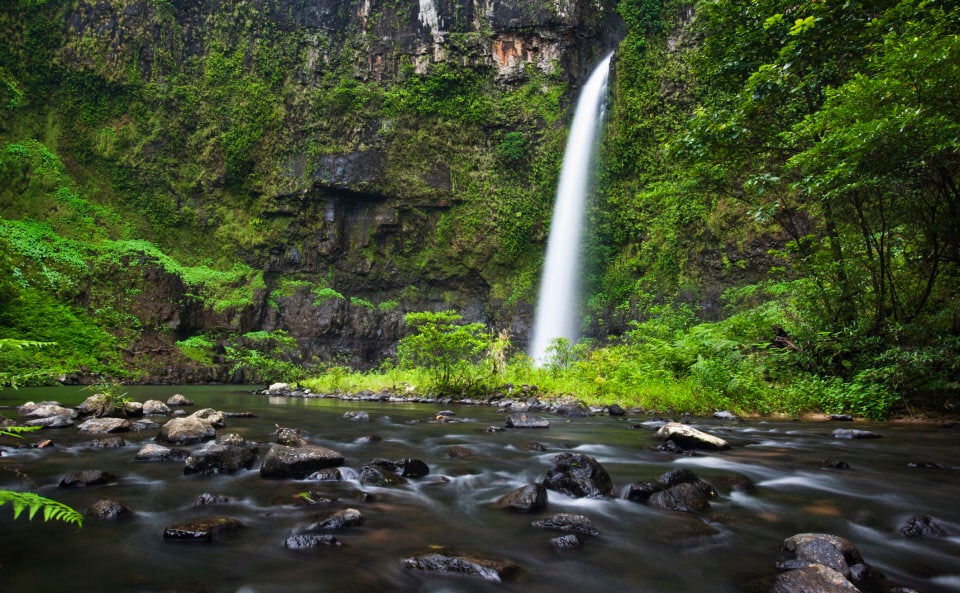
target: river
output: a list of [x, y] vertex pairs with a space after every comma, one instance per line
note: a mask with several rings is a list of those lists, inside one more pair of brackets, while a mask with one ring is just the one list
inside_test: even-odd
[[[200, 407], [253, 412], [255, 418], [230, 418], [218, 434], [235, 432], [252, 441], [270, 442], [276, 425], [301, 428], [310, 443], [336, 449], [345, 456], [344, 481], [264, 480], [255, 468], [232, 475], [183, 476], [183, 462], [147, 463], [133, 460], [141, 446], [154, 440], [158, 430], [124, 433], [124, 448], [90, 448], [91, 437], [71, 428], [46, 430], [26, 436], [26, 443], [52, 438], [55, 446], [44, 448], [4, 448], [0, 468], [22, 467], [42, 493], [84, 511], [95, 501], [110, 497], [135, 509], [132, 519], [107, 521], [88, 518], [83, 527], [13, 518], [9, 505], [0, 506], [0, 581], [5, 592], [146, 593], [177, 591], [182, 593], [465, 592], [582, 592], [721, 593], [745, 591], [755, 579], [773, 575], [780, 541], [799, 532], [823, 532], [850, 538], [867, 562], [898, 583], [929, 593], [960, 591], [960, 538], [920, 539], [903, 537], [899, 528], [913, 515], [929, 515], [949, 526], [960, 526], [960, 430], [921, 424], [857, 423], [855, 427], [881, 433], [879, 440], [842, 440], [831, 437], [833, 429], [851, 427], [851, 423], [694, 419], [692, 425], [728, 440], [731, 450], [689, 457], [657, 452], [655, 432], [648, 416], [565, 418], [549, 416], [550, 428], [485, 432], [488, 426], [504, 427], [504, 414], [493, 407], [366, 402], [262, 396], [228, 386], [140, 386], [127, 388], [132, 399], [143, 401], [183, 393]], [[666, 511], [623, 500], [581, 500], [549, 492], [548, 510], [532, 515], [498, 510], [492, 503], [512, 489], [542, 479], [558, 452], [590, 454], [605, 466], [619, 492], [634, 480], [652, 480], [675, 467], [686, 467], [717, 488], [719, 495], [701, 515]], [[516, 563], [519, 573], [499, 584], [466, 577], [437, 576], [404, 569], [403, 558], [441, 546]], [[350, 507], [361, 510], [365, 524], [336, 533], [343, 547], [291, 552], [282, 545], [285, 538], [331, 512]], [[355, 479], [362, 464], [376, 457], [422, 459], [431, 473], [400, 488], [365, 488]], [[160, 537], [168, 524], [213, 515], [237, 518], [246, 525], [239, 534], [203, 543], [173, 543]], [[561, 533], [533, 528], [530, 522], [558, 512], [586, 514], [602, 532], [577, 550], [557, 550], [548, 541]], [[71, 387], [0, 390], [0, 413], [17, 419], [14, 407], [26, 401], [55, 400], [65, 405], [78, 405], [91, 392]], [[79, 489], [58, 488], [59, 478], [70, 470], [97, 468], [116, 474], [116, 483]], [[312, 489], [338, 500], [330, 505], [296, 505], [297, 494]], [[757, 490], [748, 494], [726, 488], [730, 475], [750, 478]], [[228, 504], [196, 506], [202, 492], [229, 496]], [[367, 410], [371, 422], [348, 422], [342, 415], [351, 410]], [[17, 488], [14, 473], [1, 471], [0, 488]], [[456, 422], [435, 422], [437, 410], [453, 409]], [[825, 468], [826, 460], [843, 460], [850, 469]], [[453, 445], [467, 449], [469, 456], [451, 456]], [[913, 461], [937, 464], [939, 468], [908, 467]], [[530, 450], [530, 442], [540, 443], [544, 450]]]

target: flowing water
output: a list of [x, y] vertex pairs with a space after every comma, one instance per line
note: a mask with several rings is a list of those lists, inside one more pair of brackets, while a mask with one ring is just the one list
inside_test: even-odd
[[564, 338], [574, 343], [579, 336], [578, 309], [581, 241], [586, 200], [595, 163], [596, 139], [603, 120], [602, 115], [611, 58], [611, 54], [603, 59], [590, 76], [580, 93], [565, 150], [555, 203], [529, 353], [533, 361], [544, 361], [551, 342], [557, 338]]
[[[235, 432], [253, 441], [270, 442], [276, 424], [303, 429], [309, 443], [330, 447], [345, 455], [344, 481], [264, 480], [256, 469], [232, 475], [184, 476], [182, 462], [148, 463], [133, 461], [141, 446], [154, 440], [157, 430], [125, 434], [126, 447], [96, 450], [73, 428], [40, 431], [24, 440], [54, 439], [53, 448], [4, 448], [0, 468], [22, 467], [43, 494], [82, 510], [103, 497], [120, 501], [137, 511], [133, 519], [108, 521], [88, 519], [83, 527], [13, 518], [9, 506], [0, 507], [0, 583], [5, 592], [63, 591], [113, 593], [176, 591], [200, 593], [445, 592], [524, 592], [589, 591], [687, 593], [744, 591], [752, 580], [772, 574], [780, 541], [799, 532], [827, 532], [852, 539], [866, 560], [895, 581], [931, 593], [960, 591], [960, 538], [908, 540], [898, 530], [911, 515], [926, 514], [953, 526], [960, 524], [960, 431], [933, 426], [856, 424], [884, 435], [876, 440], [836, 440], [830, 434], [841, 423], [696, 419], [692, 424], [730, 441], [732, 450], [686, 458], [655, 451], [655, 433], [646, 416], [575, 418], [551, 417], [550, 429], [484, 432], [484, 427], [504, 425], [504, 414], [489, 406], [454, 406], [456, 423], [435, 422], [440, 405], [378, 403], [260, 396], [231, 387], [130, 387], [134, 400], [165, 399], [179, 391], [198, 404], [228, 412], [251, 411], [256, 418], [230, 418], [219, 434]], [[568, 451], [586, 453], [603, 463], [619, 491], [635, 480], [651, 480], [671, 469], [685, 466], [715, 486], [720, 494], [703, 514], [670, 512], [623, 500], [578, 500], [550, 492], [547, 510], [531, 515], [500, 511], [491, 504], [508, 491], [543, 477], [555, 454]], [[499, 585], [465, 577], [428, 575], [403, 569], [401, 559], [440, 546], [517, 563], [520, 573]], [[363, 512], [365, 524], [336, 533], [344, 547], [297, 552], [283, 548], [285, 538], [328, 514], [351, 506]], [[432, 473], [399, 488], [368, 488], [356, 482], [360, 465], [376, 457], [423, 459]], [[161, 538], [165, 525], [211, 515], [239, 518], [246, 526], [239, 534], [203, 543], [172, 543]], [[602, 532], [575, 551], [554, 549], [548, 541], [561, 533], [540, 530], [529, 525], [558, 511], [588, 515]], [[0, 392], [0, 406], [51, 399], [75, 406], [91, 392], [64, 387]], [[80, 489], [58, 489], [59, 477], [71, 470], [97, 468], [118, 475], [117, 483]], [[329, 506], [290, 504], [306, 490], [318, 490], [339, 500]], [[731, 475], [749, 478], [756, 486], [755, 494], [736, 493], [724, 487]], [[197, 507], [200, 493], [227, 494], [233, 502]], [[343, 420], [346, 410], [368, 411], [370, 423]], [[0, 489], [17, 487], [15, 476], [0, 470]], [[827, 458], [847, 461], [849, 470], [824, 469]], [[913, 469], [908, 462], [939, 463], [941, 469]], [[472, 457], [451, 457], [455, 444], [471, 451]], [[540, 442], [545, 450], [526, 450], [529, 442]]]

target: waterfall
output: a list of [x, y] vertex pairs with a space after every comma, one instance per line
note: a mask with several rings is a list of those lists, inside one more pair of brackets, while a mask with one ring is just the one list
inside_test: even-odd
[[569, 133], [555, 202], [529, 354], [536, 363], [543, 363], [550, 343], [557, 338], [566, 338], [572, 343], [578, 339], [580, 322], [578, 313], [581, 241], [583, 226], [582, 222], [594, 164], [598, 132], [601, 126], [611, 53], [604, 58], [589, 77], [580, 94]]

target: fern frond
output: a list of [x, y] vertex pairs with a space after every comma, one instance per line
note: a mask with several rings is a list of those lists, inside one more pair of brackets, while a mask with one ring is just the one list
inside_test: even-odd
[[84, 518], [82, 514], [65, 504], [55, 500], [47, 498], [31, 492], [18, 492], [7, 490], [0, 490], [0, 506], [8, 502], [12, 504], [14, 520], [18, 518], [24, 511], [28, 511], [28, 519], [32, 519], [42, 509], [44, 522], [52, 519], [81, 526]]
[[42, 428], [39, 426], [10, 426], [0, 430], [0, 436], [11, 436], [19, 438], [21, 433], [33, 432]]

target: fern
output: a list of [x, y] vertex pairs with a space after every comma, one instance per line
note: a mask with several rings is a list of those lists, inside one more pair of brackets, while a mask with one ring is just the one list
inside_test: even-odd
[[7, 490], [0, 490], [0, 506], [8, 502], [12, 503], [14, 519], [19, 518], [23, 511], [28, 510], [28, 519], [33, 519], [38, 512], [42, 510], [44, 521], [57, 520], [82, 526], [84, 518], [82, 514], [67, 505], [31, 492], [18, 492]]

